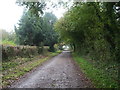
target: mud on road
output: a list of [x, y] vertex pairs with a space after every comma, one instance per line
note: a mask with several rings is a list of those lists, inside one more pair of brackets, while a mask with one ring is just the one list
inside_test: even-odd
[[37, 69], [30, 73], [25, 77], [20, 79], [20, 80], [16, 82], [12, 85], [11, 86], [10, 88], [84, 88], [88, 87], [88, 88], [92, 87], [92, 85], [90, 81], [90, 79], [89, 81], [81, 71], [77, 64], [76, 64], [73, 59], [72, 61], [71, 53], [68, 51], [63, 51], [62, 53], [57, 56], [53, 57], [52, 59], [47, 61], [42, 65], [37, 68]]

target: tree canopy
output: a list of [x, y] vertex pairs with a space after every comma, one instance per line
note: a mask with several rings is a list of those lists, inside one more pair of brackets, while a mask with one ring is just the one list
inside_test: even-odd
[[73, 46], [75, 51], [85, 55], [88, 54], [94, 59], [104, 60], [108, 61], [110, 60], [114, 60], [119, 61], [120, 55], [118, 55], [120, 48], [120, 35], [119, 37], [120, 31], [120, 27], [119, 23], [120, 19], [119, 15], [120, 15], [118, 10], [117, 7], [120, 7], [118, 2], [103, 2], [105, 3], [99, 2], [91, 2], [93, 3], [85, 2], [75, 2], [74, 4], [62, 18], [56, 22], [55, 26], [54, 24], [56, 31], [57, 31], [61, 34], [60, 35], [64, 41], [65, 42], [69, 43]]
[[55, 23], [57, 19], [55, 15], [51, 13], [44, 13], [46, 14], [42, 17], [38, 17], [30, 10], [25, 10], [21, 19], [20, 20], [19, 25], [18, 23], [18, 27], [15, 27], [15, 31], [19, 39], [19, 43], [22, 45], [34, 45], [39, 46], [42, 42], [45, 45], [50, 46], [51, 49], [54, 49], [54, 44], [58, 43], [57, 42], [57, 37], [58, 37], [57, 33], [54, 31], [53, 27], [54, 22]]

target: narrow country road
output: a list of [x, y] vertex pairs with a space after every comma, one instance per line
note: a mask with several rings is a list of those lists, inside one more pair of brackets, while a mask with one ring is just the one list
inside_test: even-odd
[[18, 81], [14, 83], [11, 87], [12, 88], [81, 88], [92, 87], [91, 83], [85, 76], [81, 71], [74, 61], [73, 61], [71, 57], [71, 53], [68, 51], [63, 51], [62, 53], [57, 56], [53, 57], [52, 59], [47, 61], [40, 66], [34, 71], [28, 74], [26, 77], [22, 78]]

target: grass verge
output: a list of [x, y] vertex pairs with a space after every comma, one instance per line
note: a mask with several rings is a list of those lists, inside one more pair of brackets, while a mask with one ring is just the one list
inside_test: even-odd
[[35, 60], [28, 58], [31, 60], [26, 60], [28, 61], [21, 64], [22, 63], [18, 63], [18, 65], [14, 64], [16, 65], [13, 65], [15, 62], [12, 63], [12, 61], [10, 65], [9, 63], [11, 62], [9, 62], [8, 61], [9, 67], [8, 66], [6, 71], [6, 68], [2, 73], [2, 86], [3, 88], [6, 87], [12, 83], [16, 80], [21, 76], [22, 76], [26, 73], [30, 71], [34, 68], [36, 67], [45, 61], [49, 59], [54, 56], [58, 55], [60, 52], [60, 51], [53, 53], [50, 53], [46, 56], [44, 56]]
[[93, 65], [89, 62], [83, 58], [82, 58], [74, 53], [73, 56], [74, 60], [78, 63], [80, 67], [87, 77], [91, 79], [91, 80], [97, 89], [98, 88], [120, 88], [118, 85], [118, 82], [114, 80], [102, 70], [95, 67], [93, 66], [95, 65]]

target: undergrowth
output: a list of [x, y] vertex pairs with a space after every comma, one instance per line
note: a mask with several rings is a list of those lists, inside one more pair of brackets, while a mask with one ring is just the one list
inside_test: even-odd
[[[90, 78], [91, 82], [92, 81], [96, 88], [119, 88], [118, 81], [113, 78], [113, 77], [118, 78], [118, 74], [116, 73], [115, 75], [113, 72], [114, 69], [114, 72], [118, 72], [118, 70], [113, 67], [113, 71], [111, 68], [111, 72], [105, 72], [107, 71], [101, 68], [105, 68], [108, 69], [110, 64], [108, 66], [106, 62], [106, 64], [102, 62], [100, 62], [101, 64], [95, 66], [96, 63], [94, 63], [94, 64], [89, 62], [89, 61], [84, 58], [81, 57], [74, 53], [73, 56], [74, 60], [78, 63], [83, 72], [85, 73], [88, 78]], [[105, 65], [105, 67], [101, 67], [99, 66], [102, 66], [103, 63], [103, 66]], [[112, 62], [111, 63], [112, 65]]]

